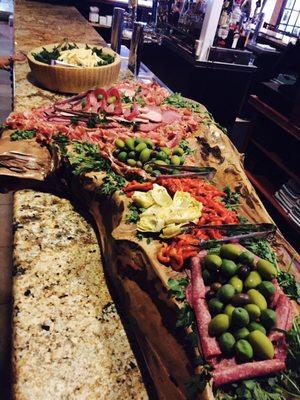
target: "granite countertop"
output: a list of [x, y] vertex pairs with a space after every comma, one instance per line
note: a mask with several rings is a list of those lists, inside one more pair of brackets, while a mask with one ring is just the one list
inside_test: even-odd
[[[74, 208], [68, 200], [50, 194], [29, 190], [15, 192], [14, 200], [14, 235], [13, 322], [12, 354], [13, 380], [13, 397], [18, 400], [63, 399], [144, 399], [148, 398], [137, 363], [132, 351], [124, 328], [108, 290], [101, 261], [100, 251], [96, 236], [91, 226]], [[15, 50], [26, 52], [32, 48], [43, 44], [57, 42], [66, 37], [74, 41], [78, 40], [96, 44], [103, 43], [102, 39], [74, 7], [20, 0], [16, 0], [14, 21], [15, 33]], [[15, 112], [49, 103], [64, 96], [38, 88], [31, 79], [28, 63], [15, 63]]]

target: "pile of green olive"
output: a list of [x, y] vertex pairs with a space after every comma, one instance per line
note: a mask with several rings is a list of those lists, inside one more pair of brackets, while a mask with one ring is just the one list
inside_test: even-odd
[[273, 345], [267, 336], [269, 331], [276, 324], [276, 312], [269, 307], [275, 288], [271, 280], [277, 277], [277, 268], [267, 260], [260, 259], [254, 263], [254, 257], [250, 252], [242, 251], [238, 245], [226, 244], [221, 247], [219, 254], [209, 254], [205, 257], [202, 274], [205, 285], [209, 285], [210, 289], [206, 295], [208, 305], [212, 318], [209, 324], [209, 334], [217, 338], [223, 356], [235, 356], [238, 362], [247, 362], [253, 359], [272, 359], [274, 355], [274, 349]]
[[158, 166], [164, 166], [169, 165], [178, 166], [183, 164], [185, 159], [184, 154], [184, 150], [180, 147], [175, 147], [172, 149], [165, 147], [156, 146], [150, 139], [140, 138], [128, 138], [124, 140], [120, 139], [116, 139], [114, 143], [116, 148], [112, 154], [120, 161], [132, 167], [142, 168], [149, 172], [149, 173], [160, 174], [160, 172], [152, 163], [156, 164]]

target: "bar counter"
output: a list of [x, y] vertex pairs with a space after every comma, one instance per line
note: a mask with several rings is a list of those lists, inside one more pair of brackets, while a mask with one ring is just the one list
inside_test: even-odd
[[[148, 399], [141, 375], [120, 318], [107, 287], [102, 265], [100, 251], [95, 232], [92, 227], [76, 210], [68, 200], [51, 194], [27, 190], [15, 192], [13, 214], [15, 231], [14, 238], [13, 317], [12, 360], [13, 378], [12, 397], [18, 400], [59, 399]], [[95, 44], [103, 44], [103, 40], [74, 7], [19, 0], [15, 2], [14, 26], [15, 30], [15, 50], [25, 52], [42, 44], [58, 42], [65, 38]], [[16, 112], [52, 102], [63, 96], [42, 89], [33, 84], [28, 63], [15, 63], [14, 71], [15, 81], [14, 98]]]

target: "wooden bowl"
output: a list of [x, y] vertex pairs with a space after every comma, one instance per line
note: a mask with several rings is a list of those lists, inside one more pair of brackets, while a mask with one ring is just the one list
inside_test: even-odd
[[[55, 65], [53, 66], [35, 60], [33, 53], [39, 53], [44, 48], [49, 51], [59, 44], [51, 44], [39, 47], [38, 47], [31, 50], [27, 55], [28, 61], [33, 75], [37, 82], [47, 89], [58, 92], [67, 93], [79, 93], [94, 88], [108, 86], [117, 81], [121, 64], [121, 60], [119, 55], [109, 48], [100, 46], [90, 45], [92, 47], [96, 47], [100, 49], [104, 49], [104, 52], [115, 56], [115, 61], [112, 63], [107, 65], [89, 68], [90, 67], [68, 67]], [[75, 43], [80, 47], [85, 47], [85, 44], [81, 43]]]

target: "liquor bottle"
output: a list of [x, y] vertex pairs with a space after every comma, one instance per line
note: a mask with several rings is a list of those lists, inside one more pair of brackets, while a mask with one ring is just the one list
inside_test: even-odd
[[214, 43], [217, 46], [221, 47], [225, 47], [226, 41], [229, 31], [229, 26], [232, 9], [232, 0], [225, 0], [220, 16], [220, 18], [218, 24], [217, 32]]
[[236, 46], [239, 36], [239, 32], [238, 27], [241, 20], [242, 14], [240, 3], [240, 0], [235, 0], [232, 12], [230, 18], [229, 26], [229, 30], [227, 38], [225, 42], [225, 47], [227, 48], [231, 48]]

